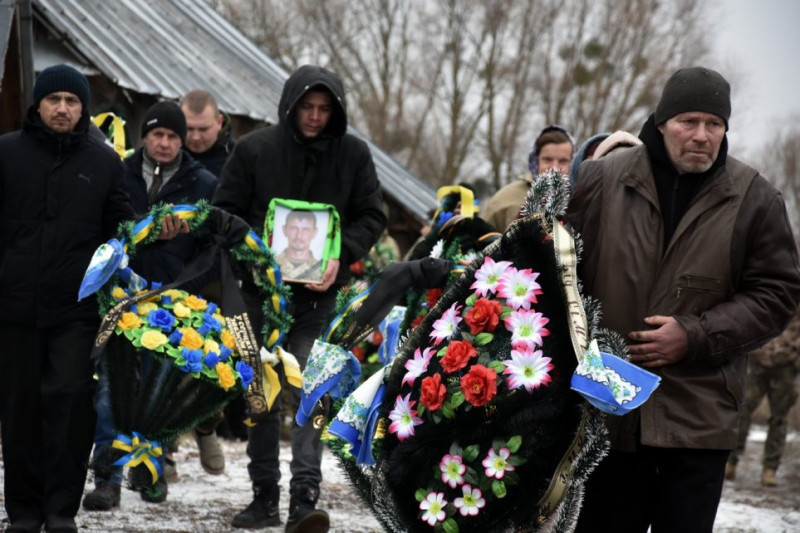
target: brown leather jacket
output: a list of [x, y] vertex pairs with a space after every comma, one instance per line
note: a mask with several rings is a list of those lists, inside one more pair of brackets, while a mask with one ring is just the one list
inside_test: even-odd
[[688, 333], [688, 357], [681, 362], [655, 370], [663, 378], [660, 386], [644, 406], [627, 416], [607, 418], [614, 450], [634, 451], [637, 441], [649, 446], [721, 449], [732, 449], [736, 446], [737, 415], [742, 403], [746, 360], [744, 355], [780, 333], [794, 314], [800, 299], [800, 273], [797, 255], [782, 196], [757, 171], [729, 156], [723, 166], [701, 186], [689, 205], [664, 253], [662, 217], [647, 148], [641, 145], [582, 165], [578, 185], [568, 211], [568, 219], [583, 236], [584, 246], [582, 274], [586, 292], [602, 301], [603, 325], [626, 336], [630, 331], [646, 329], [644, 317], [654, 315], [674, 316]]

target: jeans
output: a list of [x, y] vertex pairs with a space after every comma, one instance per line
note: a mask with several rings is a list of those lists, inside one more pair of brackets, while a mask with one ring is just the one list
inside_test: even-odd
[[[280, 479], [279, 459], [280, 443], [280, 394], [271, 410], [255, 420], [256, 425], [248, 428], [248, 440], [247, 453], [250, 460], [248, 471], [254, 485], [267, 486], [278, 483]], [[289, 312], [295, 320], [284, 344], [286, 350], [296, 357], [301, 367], [304, 368], [311, 348], [335, 304], [336, 290], [332, 288], [325, 293], [320, 293], [316, 300], [296, 302], [290, 305]], [[300, 487], [318, 489], [322, 478], [320, 465], [324, 446], [320, 441], [320, 432], [309, 423], [304, 426], [299, 426], [294, 422], [292, 429], [292, 450], [290, 491]], [[261, 331], [263, 320], [260, 310], [260, 300], [245, 293], [246, 300], [254, 331]], [[299, 406], [300, 396], [300, 389], [293, 389], [294, 406]]]

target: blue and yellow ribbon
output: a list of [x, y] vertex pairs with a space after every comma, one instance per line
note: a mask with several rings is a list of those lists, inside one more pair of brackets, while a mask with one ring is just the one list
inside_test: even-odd
[[374, 285], [363, 292], [355, 296], [346, 304], [342, 310], [334, 319], [330, 324], [321, 338], [326, 342], [330, 342], [334, 331], [341, 325], [347, 315], [355, 310], [369, 295]]
[[162, 473], [162, 467], [159, 459], [163, 454], [160, 442], [156, 441], [149, 441], [137, 432], [133, 432], [132, 437], [122, 434], [118, 434], [112, 444], [112, 448], [118, 449], [129, 453], [119, 459], [113, 464], [116, 466], [126, 466], [133, 468], [141, 464], [145, 465], [151, 474], [154, 485]]

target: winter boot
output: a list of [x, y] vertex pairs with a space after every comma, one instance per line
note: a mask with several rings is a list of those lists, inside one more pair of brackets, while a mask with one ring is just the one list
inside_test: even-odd
[[121, 489], [120, 485], [111, 481], [99, 481], [95, 489], [84, 497], [83, 502], [84, 509], [92, 511], [108, 511], [120, 505]]
[[316, 503], [319, 496], [319, 490], [314, 488], [301, 487], [291, 489], [290, 508], [286, 526], [285, 533], [328, 533], [330, 522], [328, 514], [324, 511], [315, 509]]
[[163, 470], [163, 474], [168, 484], [174, 483], [179, 480], [179, 475], [177, 469], [176, 461], [169, 456], [165, 456], [164, 461]]
[[736, 464], [728, 462], [727, 464], [726, 462], [725, 473], [725, 479], [728, 480], [735, 480], [736, 476]]
[[46, 517], [45, 530], [46, 533], [77, 533], [78, 531], [74, 518], [75, 517], [65, 517], [53, 515], [49, 515]]
[[223, 473], [225, 468], [225, 458], [217, 437], [214, 432], [202, 434], [199, 430], [195, 430], [194, 432], [200, 455], [200, 462], [203, 469], [208, 473], [214, 475], [219, 475]]
[[266, 485], [253, 484], [253, 500], [245, 509], [234, 516], [231, 523], [233, 527], [253, 529], [262, 528], [269, 526], [275, 526], [281, 524], [279, 512], [280, 490], [278, 484]]
[[8, 525], [5, 529], [5, 533], [39, 533], [41, 530], [42, 522], [40, 519], [26, 518], [22, 518], [16, 520]]
[[761, 485], [772, 487], [777, 485], [776, 476], [776, 470], [769, 468], [764, 468], [762, 472], [761, 481]]

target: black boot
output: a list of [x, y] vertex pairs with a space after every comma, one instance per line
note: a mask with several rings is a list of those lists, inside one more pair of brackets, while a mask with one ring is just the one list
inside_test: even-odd
[[280, 525], [281, 523], [279, 511], [280, 490], [278, 484], [266, 485], [253, 484], [253, 490], [254, 494], [252, 502], [242, 511], [234, 516], [231, 523], [233, 527], [254, 529]]
[[121, 489], [120, 485], [111, 481], [99, 481], [96, 488], [85, 496], [83, 500], [83, 507], [88, 510], [97, 511], [107, 511], [120, 505]]
[[330, 522], [328, 514], [324, 511], [315, 509], [316, 504], [319, 496], [319, 490], [315, 488], [303, 487], [298, 487], [291, 490], [290, 508], [286, 526], [285, 533], [328, 533]]

